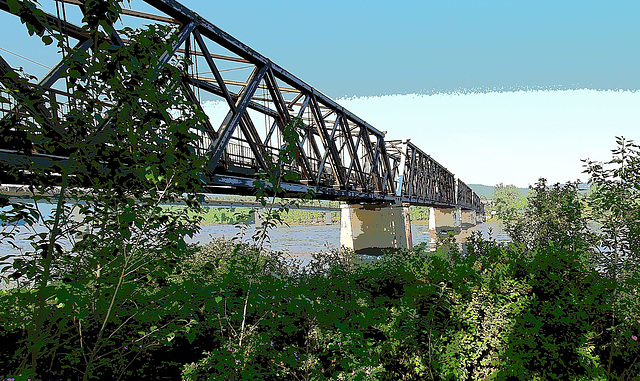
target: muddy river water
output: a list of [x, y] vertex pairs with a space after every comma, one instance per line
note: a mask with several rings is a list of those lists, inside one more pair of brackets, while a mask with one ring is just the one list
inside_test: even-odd
[[[340, 224], [331, 225], [302, 225], [280, 226], [276, 227], [270, 231], [269, 235], [271, 239], [270, 249], [280, 251], [285, 251], [295, 255], [303, 255], [315, 252], [340, 248]], [[484, 238], [488, 238], [490, 234], [500, 243], [509, 240], [500, 222], [490, 221], [461, 231], [456, 237], [459, 242], [463, 242], [475, 231], [480, 232]], [[206, 243], [212, 238], [223, 237], [231, 238], [241, 235], [241, 230], [232, 225], [209, 225], [204, 227], [190, 242]], [[436, 234], [429, 230], [428, 222], [412, 222], [412, 234], [414, 246], [426, 241], [431, 248], [435, 247]], [[245, 235], [245, 239], [250, 239], [254, 227], [249, 227]]]

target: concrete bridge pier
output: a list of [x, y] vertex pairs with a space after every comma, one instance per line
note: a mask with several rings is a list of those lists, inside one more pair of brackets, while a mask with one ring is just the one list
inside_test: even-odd
[[83, 237], [89, 230], [89, 225], [88, 227], [85, 221], [85, 214], [81, 213], [79, 204], [72, 205], [71, 217], [73, 224], [77, 226], [76, 229], [77, 229], [75, 239], [79, 239]]
[[261, 208], [254, 208], [254, 224], [256, 229], [262, 228], [263, 227], [264, 215], [264, 210]]
[[381, 255], [383, 249], [397, 250], [403, 248], [410, 248], [412, 244], [411, 229], [409, 214], [409, 205], [351, 204], [341, 204], [341, 223], [340, 244], [342, 248], [350, 249], [360, 254], [373, 255]]
[[462, 210], [461, 213], [461, 226], [464, 228], [475, 226], [478, 224], [478, 218], [477, 214], [475, 210]]
[[332, 213], [331, 211], [327, 211], [326, 213], [325, 211], [325, 225], [331, 225], [333, 222], [333, 218]]
[[80, 211], [80, 207], [77, 205], [73, 205], [72, 208], [72, 220], [76, 223], [82, 223], [84, 220], [85, 216]]
[[429, 211], [429, 229], [439, 232], [460, 232], [462, 228], [462, 212], [460, 208], [437, 208], [431, 207]]

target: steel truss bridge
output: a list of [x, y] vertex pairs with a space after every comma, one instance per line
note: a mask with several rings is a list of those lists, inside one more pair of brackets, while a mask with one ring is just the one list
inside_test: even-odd
[[[124, 8], [121, 18], [124, 25], [135, 27], [150, 22], [174, 26], [177, 41], [171, 51], [160, 52], [162, 63], [167, 64], [174, 55], [189, 58], [191, 63], [184, 81], [185, 97], [203, 107], [203, 99], [220, 101], [216, 104], [224, 109], [220, 120], [210, 119], [202, 130], [199, 152], [207, 156], [208, 189], [213, 193], [252, 194], [256, 173], [269, 170], [267, 157], [276, 158], [283, 143], [283, 128], [295, 118], [300, 118], [305, 126], [297, 142], [296, 160], [288, 167], [299, 174], [299, 181], [283, 183], [284, 196], [292, 196], [314, 190], [316, 198], [357, 203], [403, 203], [444, 208], [459, 208], [483, 213], [483, 207], [478, 196], [450, 171], [408, 140], [385, 140], [385, 133], [372, 126], [325, 95], [176, 1], [170, 0], [144, 0], [150, 7], [143, 12]], [[82, 3], [78, 0], [64, 0], [56, 3], [57, 8], [62, 7], [65, 15], [47, 13], [46, 17], [81, 50], [91, 52], [92, 41], [78, 23], [71, 20], [71, 14], [82, 14]], [[49, 92], [50, 99], [55, 99], [62, 114], [74, 93], [59, 77], [68, 69], [61, 55], [59, 61], [37, 84]], [[9, 116], [42, 120], [42, 109], [18, 107], [20, 99], [14, 94], [10, 98], [1, 86], [0, 93], [11, 102], [1, 104], [0, 118]], [[20, 152], [0, 146], [0, 170], [22, 160]], [[15, 71], [0, 54], [0, 76]], [[10, 12], [9, 0], [0, 0], [0, 9]], [[31, 160], [47, 160], [47, 156], [33, 153]], [[115, 33], [113, 40], [120, 44], [128, 43]]]

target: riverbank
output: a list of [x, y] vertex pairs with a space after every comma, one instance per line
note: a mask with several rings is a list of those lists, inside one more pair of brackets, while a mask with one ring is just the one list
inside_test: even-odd
[[[254, 225], [255, 221], [254, 209], [250, 208], [228, 208], [206, 207], [203, 214], [201, 216], [202, 220], [200, 224], [203, 226], [222, 225], [228, 224], [233, 225], [245, 223]], [[332, 211], [291, 209], [281, 214], [282, 222], [289, 225], [327, 225], [340, 223], [340, 211]], [[427, 207], [411, 207], [411, 222], [428, 222], [429, 216]], [[331, 213], [330, 224], [326, 223], [328, 222], [327, 213]], [[177, 208], [175, 207], [166, 207], [169, 208]]]

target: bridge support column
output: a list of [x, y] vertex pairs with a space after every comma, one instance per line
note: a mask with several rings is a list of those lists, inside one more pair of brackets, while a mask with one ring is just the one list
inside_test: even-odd
[[465, 228], [470, 227], [477, 225], [477, 216], [476, 211], [472, 210], [462, 210], [461, 213], [461, 226]]
[[457, 232], [461, 231], [462, 222], [461, 219], [461, 208], [437, 208], [431, 207], [429, 211], [429, 229], [438, 231], [439, 232], [446, 232], [450, 231]]
[[72, 218], [73, 222], [79, 224], [77, 228], [75, 239], [78, 240], [82, 238], [89, 230], [89, 226], [86, 225], [85, 220], [85, 214], [81, 213], [79, 205], [76, 204], [72, 206]]
[[[73, 205], [72, 210], [72, 220], [77, 223], [80, 223], [84, 221], [85, 216], [84, 214], [80, 212], [80, 207], [77, 205]], [[81, 229], [86, 227], [82, 226]]]
[[331, 225], [333, 222], [332, 213], [331, 211], [327, 211], [326, 213], [325, 211], [325, 225]]
[[263, 214], [264, 212], [262, 208], [255, 208], [254, 211], [254, 224], [256, 229], [264, 227], [263, 226], [264, 215]]
[[406, 248], [410, 248], [409, 249], [413, 247], [412, 238], [411, 224], [410, 211], [410, 204], [406, 203], [405, 203], [403, 204], [402, 205], [403, 215], [403, 219], [405, 232], [406, 244]]
[[371, 255], [381, 255], [383, 249], [396, 250], [402, 248], [410, 248], [412, 240], [408, 205], [359, 205], [341, 204], [341, 226], [340, 243], [341, 247], [353, 250], [357, 253]]

